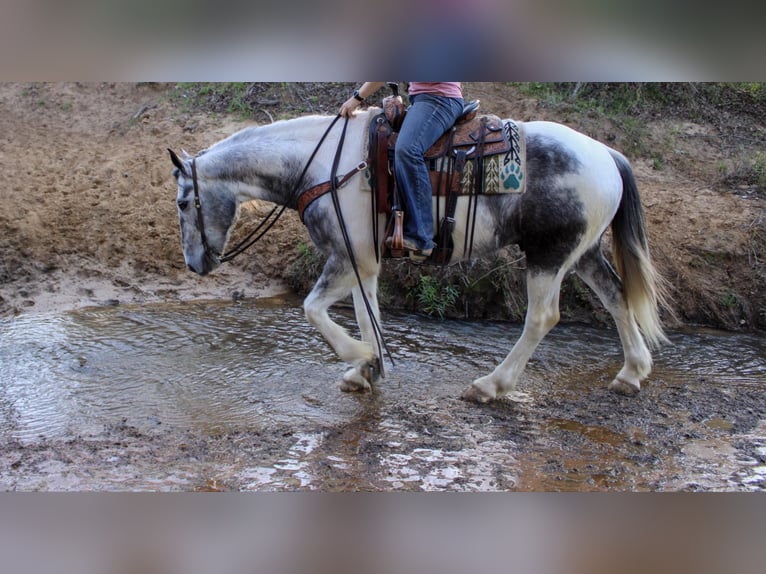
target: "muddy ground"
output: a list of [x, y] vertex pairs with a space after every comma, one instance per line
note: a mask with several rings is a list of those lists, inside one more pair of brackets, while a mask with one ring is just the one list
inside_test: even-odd
[[[551, 385], [549, 393], [524, 401], [474, 407], [452, 397], [436, 402], [424, 396], [402, 404], [380, 405], [375, 397], [358, 397], [368, 414], [339, 427], [316, 429], [321, 440], [310, 448], [301, 445], [306, 429], [272, 428], [268, 433], [224, 435], [144, 431], [118, 420], [95, 436], [21, 444], [5, 438], [0, 448], [0, 485], [7, 490], [162, 490], [295, 489], [352, 490], [417, 489], [514, 490], [523, 483], [504, 479], [501, 462], [492, 462], [496, 479], [480, 484], [467, 483], [456, 476], [446, 482], [406, 481], [392, 485], [380, 460], [396, 451], [448, 451], [452, 440], [473, 442], [513, 440], [518, 450], [505, 462], [512, 464], [535, 457], [537, 439], [524, 421], [549, 421], [554, 438], [574, 460], [582, 449], [619, 449], [626, 461], [616, 467], [584, 469], [554, 458], [529, 467], [543, 470], [538, 478], [527, 480], [528, 489], [750, 490], [766, 488], [760, 469], [764, 462], [766, 404], [762, 386], [724, 389], [700, 384], [662, 386], [662, 380], [651, 380], [639, 398], [616, 397], [605, 390], [609, 375], [595, 372], [576, 389]], [[3, 204], [0, 222], [0, 315], [8, 320], [19, 314], [55, 312], [94, 305], [124, 305], [199, 299], [253, 298], [285, 291], [289, 265], [300, 257], [294, 246], [309, 241], [295, 214], [289, 213], [252, 253], [205, 279], [186, 272], [180, 250], [167, 146], [194, 152], [246, 125], [244, 120], [185, 107], [176, 86], [159, 84], [70, 84], [0, 84], [0, 168]], [[646, 121], [644, 134], [653, 152], [632, 159], [646, 210], [651, 250], [658, 267], [670, 283], [680, 323], [746, 330], [762, 329], [766, 321], [765, 268], [766, 222], [763, 187], [737, 175], [766, 148], [766, 125], [722, 111], [717, 124], [659, 117]], [[629, 148], [631, 135], [623, 126], [597, 113], [578, 113], [527, 97], [505, 84], [466, 84], [467, 97], [481, 99], [484, 110], [521, 120], [548, 119], [565, 122], [619, 149]], [[264, 97], [258, 122], [289, 113], [334, 110], [340, 102], [297, 98], [281, 106]], [[700, 473], [655, 476], [650, 469], [669, 455], [681, 465], [696, 459], [686, 451], [692, 441], [709, 441]], [[590, 295], [569, 284], [563, 317], [606, 322], [603, 313]], [[271, 484], [230, 468], [270, 467], [290, 477]], [[385, 417], [393, 417], [410, 430], [403, 439], [386, 436]], [[241, 228], [269, 208], [258, 204], [245, 213]], [[423, 477], [445, 463], [438, 457], [423, 461]], [[720, 453], [722, 463], [711, 479], [708, 472]], [[305, 485], [300, 478], [305, 469], [315, 480]], [[458, 426], [467, 434], [459, 440], [450, 429]], [[723, 453], [709, 445], [724, 440]], [[333, 456], [342, 457], [345, 465], [332, 464]], [[339, 391], [329, 382], [328, 397]]]

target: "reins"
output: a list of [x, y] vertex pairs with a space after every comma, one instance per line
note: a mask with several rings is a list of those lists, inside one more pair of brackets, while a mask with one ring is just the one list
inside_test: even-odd
[[[197, 211], [198, 228], [203, 246], [206, 253], [215, 257], [221, 263], [230, 261], [252, 246], [266, 234], [280, 218], [287, 208], [289, 201], [281, 206], [275, 206], [258, 225], [258, 226], [235, 246], [223, 254], [214, 254], [208, 245], [205, 233], [197, 178], [196, 157], [191, 160], [191, 167], [195, 201], [195, 207]], [[312, 162], [330, 131], [341, 116], [337, 115], [326, 130], [312, 153], [295, 185], [292, 193], [293, 197], [298, 192]]]
[[[329, 185], [333, 204], [352, 268], [354, 272], [365, 307], [371, 322], [378, 350], [378, 357], [382, 357], [383, 349], [393, 364], [393, 358], [382, 336], [382, 330], [363, 286], [361, 277], [342, 213], [338, 196], [338, 187], [351, 177], [366, 167], [366, 162], [362, 162], [339, 181], [337, 173], [349, 118], [345, 119], [332, 166]], [[197, 177], [196, 158], [191, 161], [192, 180], [194, 190], [195, 206], [197, 213], [197, 225], [205, 253], [218, 259], [221, 263], [230, 261], [245, 251], [263, 237], [281, 217], [290, 201], [281, 206], [275, 206], [267, 216], [247, 236], [231, 249], [221, 255], [214, 254], [208, 244], [205, 232]], [[298, 193], [310, 166], [329, 133], [341, 116], [337, 114], [320, 139], [305, 166], [292, 192], [293, 197]], [[384, 374], [383, 362], [379, 362], [380, 375]]]
[[[378, 357], [382, 357], [383, 349], [393, 364], [394, 360], [383, 337], [381, 328], [364, 288], [361, 277], [343, 216], [338, 196], [338, 185], [337, 172], [349, 118], [345, 118], [343, 127], [331, 169], [330, 182], [330, 193], [333, 204], [352, 268], [355, 274], [360, 292], [373, 329], [378, 349]], [[380, 374], [384, 376], [384, 365], [381, 359], [379, 363]]]
[[[280, 210], [279, 206], [275, 206], [265, 217], [252, 232], [251, 232], [241, 241], [234, 247], [225, 253], [220, 258], [221, 263], [230, 261], [253, 245], [264, 236], [279, 219], [287, 208], [284, 204]], [[279, 211], [274, 219], [269, 221], [274, 214], [279, 208]], [[264, 226], [266, 226], [260, 234], [256, 235]]]

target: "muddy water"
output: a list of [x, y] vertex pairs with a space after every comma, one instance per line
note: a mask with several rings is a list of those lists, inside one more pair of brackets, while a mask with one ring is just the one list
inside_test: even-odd
[[[531, 361], [519, 389], [509, 399], [484, 407], [458, 400], [464, 386], [499, 363], [521, 331], [518, 325], [488, 322], [440, 321], [409, 314], [385, 314], [387, 340], [395, 362], [374, 393], [360, 396], [339, 393], [336, 384], [344, 368], [305, 320], [298, 301], [277, 298], [235, 303], [195, 303], [87, 309], [66, 314], [22, 316], [0, 323], [0, 441], [15, 446], [17, 454], [1, 484], [7, 488], [102, 489], [427, 490], [766, 490], [766, 359], [766, 342], [762, 336], [699, 331], [672, 334], [673, 345], [655, 354], [655, 371], [639, 398], [616, 397], [604, 389], [622, 363], [616, 332], [581, 326], [559, 326], [546, 338]], [[55, 461], [26, 460], [28, 450], [75, 450]], [[340, 309], [335, 318], [353, 331], [352, 313]], [[41, 483], [33, 475], [44, 471], [54, 476]]]

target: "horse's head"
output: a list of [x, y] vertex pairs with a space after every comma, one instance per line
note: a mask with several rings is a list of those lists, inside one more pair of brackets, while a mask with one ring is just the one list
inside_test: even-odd
[[179, 158], [172, 150], [168, 150], [174, 167], [173, 174], [178, 184], [177, 203], [181, 235], [181, 242], [186, 264], [190, 270], [201, 275], [205, 275], [220, 265], [220, 258], [236, 218], [237, 203], [233, 194], [227, 187], [217, 180], [208, 180], [196, 171], [195, 160], [185, 152], [182, 152], [183, 159]]

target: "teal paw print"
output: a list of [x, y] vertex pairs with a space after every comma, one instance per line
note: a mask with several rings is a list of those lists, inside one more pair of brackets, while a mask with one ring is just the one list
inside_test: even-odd
[[502, 178], [504, 189], [508, 191], [512, 191], [521, 189], [523, 179], [524, 175], [519, 164], [514, 161], [510, 161], [503, 169], [503, 174]]

